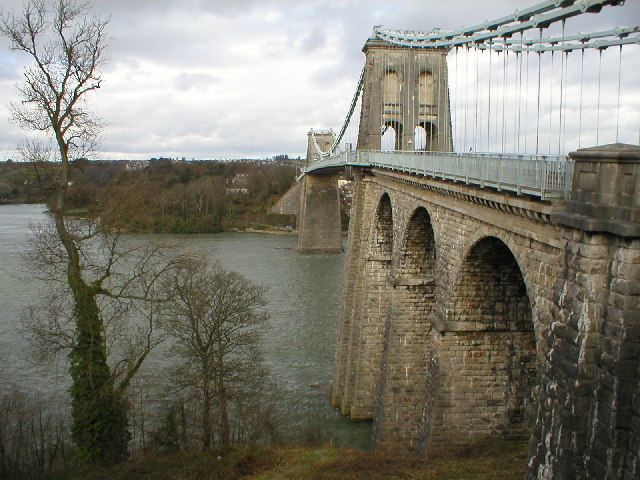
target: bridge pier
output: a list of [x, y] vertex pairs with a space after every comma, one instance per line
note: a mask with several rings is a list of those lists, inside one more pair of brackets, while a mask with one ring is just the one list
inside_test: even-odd
[[307, 174], [303, 177], [302, 182], [300, 201], [300, 208], [297, 220], [298, 238], [298, 245], [297, 250], [302, 253], [334, 253], [343, 251], [342, 240], [342, 232], [340, 208], [340, 199], [336, 175], [324, 175], [320, 174], [314, 175]]
[[472, 442], [487, 437], [530, 436], [529, 479], [610, 478], [640, 478], [640, 147], [615, 145], [572, 152], [575, 163], [572, 195], [566, 205], [468, 185], [370, 167], [355, 170], [355, 185], [346, 262], [343, 318], [340, 326], [332, 396], [333, 403], [353, 419], [373, 418], [376, 446], [394, 445], [423, 454], [433, 447]]
[[628, 479], [640, 478], [640, 146], [614, 144], [579, 150], [570, 154], [575, 163], [572, 192], [566, 210], [553, 216], [553, 221], [565, 227], [562, 234], [567, 243], [563, 261], [566, 271], [555, 287], [559, 320], [553, 323], [546, 341], [547, 347], [539, 409], [531, 446], [528, 478], [567, 478]]
[[[340, 197], [337, 180], [337, 174], [333, 172], [317, 172], [312, 174], [306, 173], [300, 181], [299, 206], [297, 218], [298, 242], [297, 250], [302, 253], [337, 253], [343, 251], [340, 203]], [[318, 148], [325, 152], [329, 150], [334, 140], [334, 131], [315, 131], [311, 130], [308, 134], [308, 140], [306, 162], [308, 167], [320, 159]]]
[[[435, 246], [433, 230], [429, 216], [425, 209], [418, 209], [412, 217], [407, 228], [406, 241], [401, 245], [397, 264], [387, 279], [390, 289], [388, 314], [386, 318], [383, 361], [381, 366], [377, 400], [378, 408], [374, 423], [373, 442], [377, 446], [402, 444], [419, 451], [423, 450], [426, 436], [424, 419], [430, 415], [434, 390], [434, 357], [437, 341], [430, 321], [435, 309], [435, 279], [433, 273], [435, 265]], [[415, 415], [414, 403], [422, 407], [421, 415]]]

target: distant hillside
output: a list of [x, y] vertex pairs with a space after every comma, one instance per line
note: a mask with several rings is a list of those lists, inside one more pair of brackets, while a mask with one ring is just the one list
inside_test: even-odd
[[[294, 224], [296, 217], [267, 214], [268, 209], [289, 187], [295, 181], [296, 167], [286, 157], [275, 160], [247, 160], [227, 162], [215, 161], [177, 161], [161, 158], [147, 161], [100, 161], [76, 160], [68, 205], [74, 214], [100, 218], [106, 224], [128, 231], [187, 233], [201, 233], [273, 226], [285, 227]], [[52, 188], [52, 171], [59, 167], [54, 162], [38, 165], [4, 161], [0, 166], [0, 203], [23, 203], [44, 202]]]

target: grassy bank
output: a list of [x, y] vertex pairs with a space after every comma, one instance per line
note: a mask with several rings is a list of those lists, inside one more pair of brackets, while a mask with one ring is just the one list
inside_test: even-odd
[[215, 453], [185, 452], [162, 456], [152, 456], [109, 468], [80, 469], [39, 478], [50, 480], [181, 480], [228, 480], [241, 479], [264, 480], [343, 480], [347, 479], [360, 480], [414, 479], [435, 480], [509, 480], [524, 478], [527, 453], [526, 441], [490, 440], [463, 448], [435, 451], [429, 459], [420, 459], [398, 452], [367, 452], [329, 447], [274, 447], [235, 452], [225, 455], [219, 455]]

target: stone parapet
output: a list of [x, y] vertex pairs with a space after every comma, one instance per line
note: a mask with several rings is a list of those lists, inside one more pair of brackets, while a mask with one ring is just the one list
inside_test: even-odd
[[559, 224], [591, 232], [606, 232], [625, 237], [640, 237], [640, 146], [623, 144], [611, 144], [597, 147], [581, 149], [569, 155], [575, 163], [571, 195], [565, 212], [555, 214], [552, 219]]

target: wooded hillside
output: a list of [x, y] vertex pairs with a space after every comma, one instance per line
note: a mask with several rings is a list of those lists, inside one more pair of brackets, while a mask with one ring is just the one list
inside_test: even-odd
[[[144, 161], [91, 161], [80, 159], [74, 162], [79, 168], [75, 169], [69, 192], [68, 206], [75, 214], [101, 218], [106, 224], [127, 231], [137, 232], [206, 233], [249, 228], [263, 228], [270, 225], [284, 227], [295, 224], [295, 217], [267, 214], [268, 209], [289, 187], [295, 179], [296, 167], [286, 159], [271, 160], [205, 161], [178, 161], [161, 158]], [[46, 202], [51, 174], [58, 167], [54, 162], [37, 165], [10, 161], [0, 163], [0, 203], [23, 203]]]

